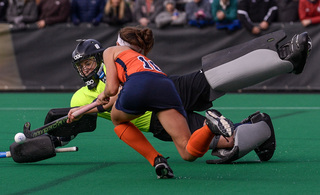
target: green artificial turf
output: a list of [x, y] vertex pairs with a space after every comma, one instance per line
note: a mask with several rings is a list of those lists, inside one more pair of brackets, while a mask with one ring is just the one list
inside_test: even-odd
[[[233, 164], [221, 165], [206, 164], [205, 161], [212, 158], [210, 151], [203, 157], [193, 162], [187, 162], [182, 160], [175, 148], [173, 143], [160, 141], [153, 137], [151, 133], [144, 133], [158, 151], [164, 155], [171, 157], [168, 161], [176, 176], [174, 179], [161, 180], [157, 179], [154, 169], [145, 159], [124, 143], [114, 134], [112, 122], [99, 118], [96, 131], [89, 133], [83, 133], [77, 136], [68, 146], [79, 146], [79, 152], [63, 153], [57, 153], [56, 157], [35, 163], [23, 164], [15, 163], [12, 158], [0, 158], [1, 171], [0, 176], [0, 183], [1, 194], [69, 194], [194, 194], [319, 194], [320, 144], [319, 120], [320, 112], [319, 94], [227, 94], [214, 102], [214, 107], [220, 111], [234, 122], [239, 122], [257, 110], [267, 113], [271, 116], [275, 131], [277, 143], [277, 148], [273, 157], [270, 161], [261, 163], [253, 151]], [[72, 93], [0, 93], [0, 114], [1, 124], [0, 151], [8, 151], [15, 134], [22, 131], [25, 122], [31, 122], [31, 130], [43, 125], [44, 118], [50, 109], [68, 107]]]

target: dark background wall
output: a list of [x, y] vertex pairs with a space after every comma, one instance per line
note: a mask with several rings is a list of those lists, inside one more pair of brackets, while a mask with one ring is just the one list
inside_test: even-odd
[[[96, 27], [86, 25], [76, 26], [69, 24], [63, 24], [47, 27], [41, 30], [35, 29], [29, 29], [21, 31], [13, 31], [5, 24], [0, 24], [0, 91], [73, 91], [84, 85], [71, 65], [71, 53], [77, 44], [76, 40], [81, 39], [94, 38], [101, 42], [104, 47], [111, 46], [115, 44], [119, 28], [115, 27], [111, 27], [103, 24]], [[233, 32], [229, 32], [222, 30], [217, 30], [214, 26], [201, 29], [185, 26], [187, 27], [179, 27], [163, 29], [152, 28], [154, 32], [156, 43], [149, 57], [169, 75], [176, 74], [180, 75], [195, 71], [201, 68], [201, 58], [210, 53], [236, 45], [250, 40], [256, 38], [243, 29]], [[273, 78], [269, 80], [246, 89], [248, 91], [271, 91], [275, 90], [288, 91], [320, 91], [319, 65], [320, 55], [319, 45], [320, 41], [320, 26], [314, 26], [306, 28], [300, 25], [300, 23], [286, 24], [275, 23], [271, 27], [266, 33], [282, 29], [287, 33], [289, 38], [294, 34], [307, 31], [311, 37], [313, 42], [313, 49], [303, 73], [299, 75], [288, 74]]]

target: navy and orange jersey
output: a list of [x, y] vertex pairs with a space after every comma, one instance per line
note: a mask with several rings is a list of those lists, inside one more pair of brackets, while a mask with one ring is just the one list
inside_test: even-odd
[[128, 76], [134, 73], [139, 72], [144, 72], [146, 71], [153, 72], [165, 75], [162, 71], [155, 63], [145, 56], [133, 50], [129, 49], [122, 52], [118, 55], [115, 61], [118, 77], [119, 81], [123, 83], [127, 80]]

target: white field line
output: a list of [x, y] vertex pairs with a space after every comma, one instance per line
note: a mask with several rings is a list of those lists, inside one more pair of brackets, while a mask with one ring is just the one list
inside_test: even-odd
[[260, 110], [258, 109], [265, 110], [320, 110], [320, 107], [214, 107], [214, 106], [212, 107], [216, 109], [231, 110], [253, 110], [251, 109]]
[[21, 108], [13, 107], [0, 107], [0, 111], [34, 111], [49, 110], [53, 108], [38, 107], [19, 107]]
[[[257, 110], [261, 109], [262, 110], [320, 110], [320, 107], [298, 107], [300, 106], [294, 107], [217, 107], [213, 106], [214, 109], [231, 110], [253, 110], [253, 109]], [[0, 107], [0, 111], [34, 111], [49, 110], [53, 108], [37, 107], [22, 107], [18, 108], [14, 107]]]

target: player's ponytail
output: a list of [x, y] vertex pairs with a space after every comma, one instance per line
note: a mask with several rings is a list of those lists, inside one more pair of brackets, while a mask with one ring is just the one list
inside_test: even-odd
[[141, 50], [137, 52], [143, 52], [144, 55], [147, 55], [151, 50], [154, 44], [154, 39], [152, 30], [148, 28], [144, 27], [124, 27], [119, 31], [119, 35], [122, 40], [128, 43], [141, 49]]
[[148, 28], [146, 28], [141, 30], [141, 34], [143, 38], [142, 38], [145, 45], [144, 50], [145, 55], [146, 55], [150, 52], [153, 47], [154, 43], [154, 39], [152, 30]]

